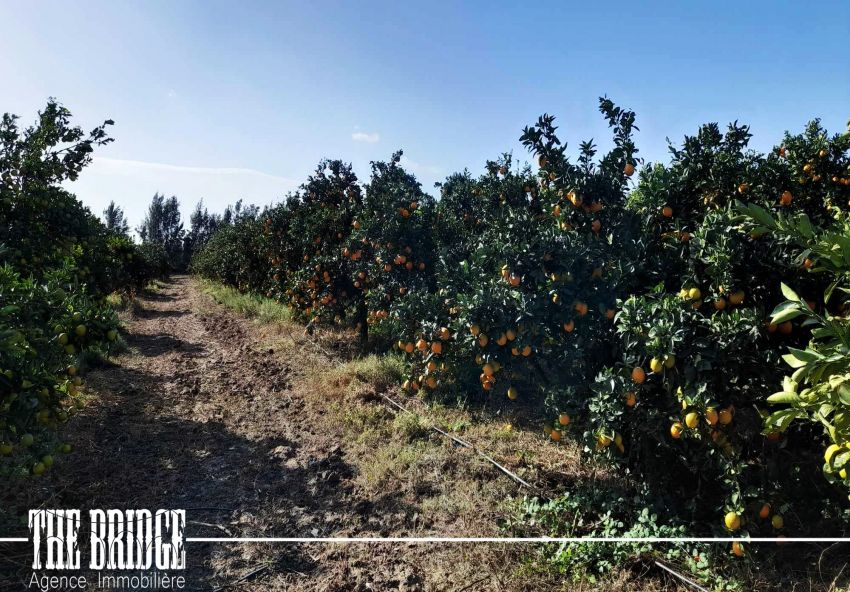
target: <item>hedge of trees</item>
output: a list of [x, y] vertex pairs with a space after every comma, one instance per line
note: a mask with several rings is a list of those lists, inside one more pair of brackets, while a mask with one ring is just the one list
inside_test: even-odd
[[0, 476], [40, 475], [54, 464], [56, 454], [70, 452], [70, 446], [57, 440], [58, 429], [77, 409], [83, 384], [81, 358], [90, 352], [109, 353], [120, 336], [118, 317], [106, 301], [106, 295], [118, 291], [133, 295], [163, 271], [164, 254], [154, 247], [139, 248], [124, 232], [127, 223], [114, 205], [107, 211], [108, 228], [61, 185], [66, 181], [73, 181], [90, 161], [93, 150], [112, 141], [107, 134], [108, 121], [87, 134], [71, 124], [69, 111], [51, 100], [32, 127], [20, 128], [16, 117], [5, 113], [0, 124]]
[[[592, 142], [582, 142], [573, 155], [558, 135], [554, 116], [544, 115], [520, 136], [537, 166], [518, 166], [509, 153], [488, 162], [480, 177], [466, 172], [449, 175], [434, 200], [401, 165], [399, 152], [387, 162], [373, 162], [370, 178], [361, 184], [347, 163], [323, 160], [304, 185], [283, 202], [212, 236], [193, 261], [193, 270], [204, 276], [285, 302], [306, 324], [335, 323], [356, 328], [365, 347], [398, 351], [409, 369], [402, 388], [432, 397], [487, 400], [502, 407], [524, 403], [548, 410], [545, 432], [555, 442], [569, 437], [584, 442], [586, 453], [629, 472], [647, 496], [646, 506], [701, 534], [773, 535], [846, 532], [850, 422], [847, 392], [847, 224], [850, 195], [850, 131], [831, 136], [817, 120], [764, 154], [750, 149], [748, 126], [707, 124], [671, 148], [668, 163], [643, 163], [633, 140], [635, 114], [601, 98], [599, 108], [611, 128], [613, 148], [602, 155]], [[799, 370], [782, 385], [788, 362]], [[751, 552], [740, 544], [731, 549], [736, 556]]]

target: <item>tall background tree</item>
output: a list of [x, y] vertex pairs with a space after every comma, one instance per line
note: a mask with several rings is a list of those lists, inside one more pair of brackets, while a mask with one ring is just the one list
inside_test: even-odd
[[106, 228], [111, 232], [122, 235], [128, 235], [129, 231], [129, 226], [125, 215], [121, 207], [116, 205], [114, 201], [111, 201], [107, 207], [103, 212], [103, 218]]
[[137, 229], [142, 242], [146, 244], [150, 243], [161, 245], [166, 251], [170, 266], [176, 270], [185, 270], [183, 246], [183, 241], [185, 233], [180, 213], [178, 199], [174, 196], [167, 198], [157, 192], [153, 197], [147, 213], [142, 223]]

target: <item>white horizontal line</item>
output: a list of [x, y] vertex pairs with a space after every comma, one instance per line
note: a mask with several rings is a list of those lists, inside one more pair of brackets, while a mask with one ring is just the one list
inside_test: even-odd
[[850, 542], [850, 537], [729, 537], [606, 537], [231, 537], [187, 537], [185, 542], [231, 543], [368, 543], [728, 543], [733, 542], [772, 543], [823, 543]]
[[0, 538], [0, 543], [12, 543], [25, 542], [29, 542], [29, 538]]

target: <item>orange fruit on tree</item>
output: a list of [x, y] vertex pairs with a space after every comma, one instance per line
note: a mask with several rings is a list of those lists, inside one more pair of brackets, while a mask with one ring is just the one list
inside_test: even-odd
[[525, 345], [527, 346], [524, 346], [521, 352], [523, 357], [528, 357], [532, 354], [532, 349], [530, 345]]
[[601, 223], [598, 219], [594, 219], [591, 224], [591, 228], [594, 233], [598, 233], [601, 229]]
[[733, 418], [733, 413], [731, 408], [726, 408], [721, 410], [718, 415], [718, 420], [721, 425], [727, 425], [731, 423]]
[[442, 353], [442, 343], [438, 341], [436, 341], [431, 343], [431, 350], [434, 354], [438, 355]]
[[419, 339], [416, 343], [416, 348], [421, 351], [425, 351], [426, 350], [428, 346], [427, 342], [423, 339]]
[[732, 544], [731, 551], [734, 555], [738, 557], [742, 557], [744, 554], [743, 546], [738, 541], [734, 541]]
[[559, 424], [565, 426], [569, 424], [571, 420], [569, 415], [565, 413], [561, 413], [559, 416]]
[[508, 341], [513, 341], [516, 337], [516, 333], [513, 329], [509, 329], [505, 332], [506, 338], [507, 336]]
[[789, 321], [787, 321], [782, 323], [778, 326], [779, 332], [784, 335], [788, 335], [792, 333], [793, 329], [793, 324]]
[[629, 177], [633, 175], [635, 171], [635, 166], [631, 163], [627, 163], [624, 168], [623, 171], [624, 174]]
[[571, 333], [574, 329], [574, 321], [571, 320], [563, 324], [563, 330], [568, 333]]
[[518, 392], [516, 388], [512, 386], [510, 387], [509, 387], [507, 391], [507, 395], [510, 400], [516, 400], [518, 397]]
[[670, 432], [671, 436], [675, 439], [680, 439], [681, 435], [684, 430], [684, 427], [682, 423], [677, 421], [672, 424], [670, 428]]
[[624, 396], [624, 402], [627, 407], [634, 407], [636, 404], [636, 394], [633, 392], [627, 392]]
[[667, 218], [671, 218], [673, 215], [673, 209], [669, 206], [665, 205], [662, 209], [662, 215]]
[[762, 519], [766, 519], [769, 517], [771, 508], [769, 504], [765, 503], [761, 508], [759, 512], [759, 517]]
[[489, 340], [488, 336], [484, 333], [480, 333], [478, 336], [478, 342], [480, 347], [484, 347], [488, 344]]
[[632, 369], [631, 375], [632, 381], [638, 384], [644, 383], [646, 378], [646, 374], [642, 367], [637, 366]]
[[472, 335], [477, 337], [479, 335], [480, 329], [478, 325], [474, 324], [470, 326], [470, 332]]
[[709, 425], [713, 426], [717, 423], [719, 418], [718, 413], [714, 408], [707, 408], [705, 412], [705, 417], [706, 421]]
[[793, 197], [790, 192], [786, 190], [781, 194], [779, 202], [781, 206], [787, 206], [792, 203]]
[[550, 438], [554, 441], [556, 441], [556, 442], [561, 440], [561, 434], [560, 430], [554, 430], [554, 428], [550, 434]]

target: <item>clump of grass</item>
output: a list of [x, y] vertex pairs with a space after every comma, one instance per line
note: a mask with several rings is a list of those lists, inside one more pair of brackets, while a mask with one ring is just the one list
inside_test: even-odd
[[292, 312], [288, 307], [278, 301], [253, 294], [245, 294], [227, 286], [204, 279], [201, 283], [203, 292], [213, 298], [217, 303], [235, 311], [247, 317], [252, 318], [264, 323], [284, 323], [292, 320]]

